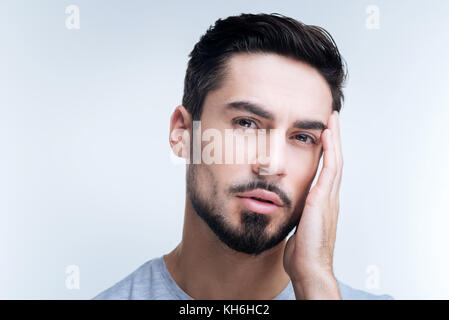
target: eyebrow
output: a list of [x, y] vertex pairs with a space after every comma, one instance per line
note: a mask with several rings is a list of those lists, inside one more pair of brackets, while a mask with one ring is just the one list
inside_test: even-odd
[[268, 111], [262, 106], [258, 104], [246, 101], [234, 101], [236, 102], [231, 102], [226, 105], [229, 108], [231, 108], [239, 110], [247, 111], [268, 120], [274, 120], [274, 114]]
[[[258, 104], [246, 101], [235, 101], [227, 104], [226, 107], [229, 108], [246, 111], [252, 113], [265, 119], [273, 121], [275, 118], [274, 114], [267, 110], [262, 106]], [[327, 127], [323, 122], [314, 120], [299, 120], [293, 123], [293, 127], [298, 129], [309, 130], [317, 130], [324, 131]]]
[[302, 129], [307, 130], [318, 130], [322, 131], [326, 129], [327, 129], [327, 127], [324, 123], [320, 121], [300, 120], [301, 121], [296, 121], [293, 125], [294, 128]]

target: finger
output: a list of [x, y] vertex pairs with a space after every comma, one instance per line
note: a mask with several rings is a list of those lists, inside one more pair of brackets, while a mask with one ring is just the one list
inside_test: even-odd
[[333, 136], [335, 145], [337, 160], [338, 165], [341, 166], [343, 161], [342, 155], [341, 142], [340, 123], [339, 114], [336, 110], [332, 113], [334, 114], [332, 123], [332, 127], [331, 129], [333, 133]]
[[322, 134], [321, 138], [323, 146], [323, 167], [317, 182], [317, 185], [319, 189], [323, 190], [325, 194], [330, 196], [336, 175], [337, 169], [336, 157], [335, 150], [335, 146], [333, 141], [332, 132], [330, 129], [325, 129]]
[[340, 126], [339, 115], [337, 111], [333, 112], [332, 122], [331, 126], [332, 126], [333, 137], [337, 161], [337, 175], [333, 187], [332, 194], [334, 198], [338, 198], [341, 182], [343, 164], [343, 160], [341, 144]]

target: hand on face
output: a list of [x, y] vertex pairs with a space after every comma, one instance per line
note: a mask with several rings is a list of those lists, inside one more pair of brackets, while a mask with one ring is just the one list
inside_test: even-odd
[[288, 239], [284, 254], [284, 267], [292, 281], [297, 298], [324, 298], [340, 298], [336, 281], [333, 275], [333, 255], [339, 209], [339, 192], [342, 174], [343, 160], [342, 155], [338, 112], [334, 110], [328, 120], [327, 129], [322, 132], [321, 137], [324, 151], [323, 166], [316, 184], [310, 191], [307, 197], [300, 221], [294, 234]]

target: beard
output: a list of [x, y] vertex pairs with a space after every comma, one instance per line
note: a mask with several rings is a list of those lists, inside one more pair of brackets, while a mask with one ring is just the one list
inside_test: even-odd
[[[226, 214], [222, 211], [225, 207], [224, 203], [220, 203], [216, 180], [211, 172], [209, 172], [210, 176], [206, 179], [210, 185], [211, 194], [205, 199], [199, 191], [199, 183], [198, 178], [197, 165], [188, 165], [187, 176], [187, 192], [191, 203], [194, 210], [224, 244], [235, 251], [256, 256], [274, 247], [284, 240], [293, 229], [299, 223], [300, 215], [295, 220], [291, 218], [278, 227], [276, 231], [272, 234], [268, 234], [267, 229], [270, 223], [271, 219], [270, 215], [261, 214], [246, 210], [241, 212], [240, 219], [240, 226], [236, 228], [231, 225], [227, 220]], [[260, 188], [275, 192], [279, 195], [284, 202], [286, 208], [291, 208], [291, 202], [287, 196], [277, 187], [269, 184], [264, 180], [256, 180], [244, 185], [234, 186], [230, 188], [230, 193], [235, 192], [242, 192]]]

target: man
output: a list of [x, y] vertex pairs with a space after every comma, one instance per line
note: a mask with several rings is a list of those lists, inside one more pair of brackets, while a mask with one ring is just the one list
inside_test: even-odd
[[[337, 280], [333, 273], [333, 255], [339, 206], [339, 191], [343, 167], [338, 117], [343, 98], [342, 88], [346, 73], [342, 59], [332, 37], [322, 28], [307, 25], [278, 14], [244, 14], [217, 21], [201, 38], [191, 53], [186, 75], [183, 101], [172, 114], [170, 124], [170, 144], [175, 154], [186, 159], [186, 196], [184, 225], [181, 243], [170, 253], [147, 262], [127, 277], [93, 299], [391, 299], [386, 295], [379, 296], [350, 288]], [[253, 150], [248, 139], [237, 139], [252, 134], [258, 137], [269, 136], [269, 142], [263, 141]], [[311, 188], [322, 155], [323, 165], [316, 184]], [[236, 163], [235, 157], [238, 152], [243, 153], [245, 161]], [[269, 155], [260, 158], [263, 148], [268, 146]], [[295, 233], [287, 240], [287, 236], [296, 226]], [[212, 151], [207, 141], [214, 141]], [[230, 129], [233, 136], [226, 136]]]

